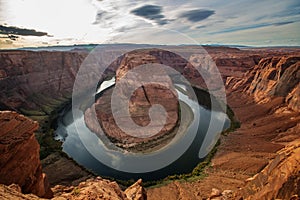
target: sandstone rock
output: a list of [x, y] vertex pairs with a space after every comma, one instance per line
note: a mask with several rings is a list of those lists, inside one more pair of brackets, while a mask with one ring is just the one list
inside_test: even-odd
[[146, 192], [144, 188], [141, 185], [142, 181], [140, 178], [138, 181], [124, 191], [124, 192], [126, 196], [129, 200], [146, 200], [147, 198]]
[[[145, 79], [140, 73], [130, 71], [133, 69], [144, 64], [173, 62], [171, 67], [173, 67], [182, 71], [187, 64], [185, 60], [177, 56], [176, 59], [172, 60], [175, 54], [170, 52], [158, 50], [140, 50], [131, 52], [123, 56], [119, 66], [116, 72], [116, 83], [119, 88], [116, 99], [125, 99], [126, 97], [130, 97], [129, 104], [125, 105], [119, 104], [112, 108], [111, 100], [112, 90], [105, 91], [92, 107], [85, 114], [85, 121], [89, 128], [94, 131], [99, 135], [101, 135], [100, 131], [98, 131], [97, 125], [90, 117], [94, 116], [93, 109], [95, 107], [97, 118], [104, 132], [113, 143], [120, 147], [127, 149], [136, 150], [138, 146], [143, 145], [148, 142], [161, 138], [173, 131], [177, 125], [179, 105], [177, 94], [170, 78], [163, 69], [158, 69], [162, 71], [151, 71], [151, 66], [143, 70], [143, 75], [147, 74], [147, 79], [153, 80], [153, 82], [142, 86], [141, 87], [136, 79], [130, 79], [125, 82], [121, 79], [126, 76], [128, 72], [134, 73], [134, 77], [141, 80]], [[130, 127], [129, 128], [131, 120], [139, 126], [143, 127], [148, 126], [137, 134], [139, 135], [133, 135], [129, 134], [117, 124], [115, 117], [116, 114], [120, 116], [120, 119], [125, 126], [128, 126], [128, 130], [136, 131]], [[154, 104], [158, 104], [165, 108], [167, 115], [165, 124], [161, 119], [161, 115], [155, 113], [152, 122], [149, 117], [149, 110]], [[120, 111], [125, 108], [129, 107], [130, 116], [123, 115]], [[131, 88], [134, 88], [134, 93], [130, 94]], [[156, 81], [165, 84], [160, 86]], [[163, 127], [156, 132], [155, 131], [158, 127]], [[150, 132], [155, 132], [155, 135], [150, 135]]]
[[299, 105], [300, 99], [300, 83], [287, 95], [286, 100], [287, 103], [289, 108], [296, 111], [300, 111], [300, 103]]
[[56, 184], [70, 185], [74, 185], [78, 184], [78, 182], [85, 180], [91, 177], [90, 173], [89, 173], [81, 167], [73, 163], [75, 162], [70, 159], [65, 157], [63, 157], [58, 153], [54, 153], [42, 160], [43, 170], [47, 175], [47, 177], [51, 186], [58, 185]]
[[299, 165], [300, 159], [300, 140], [292, 142], [290, 145], [279, 151], [277, 156], [259, 173], [255, 175], [252, 179], [249, 179], [247, 184], [242, 192], [243, 196], [247, 199], [290, 199], [294, 195], [300, 195], [300, 175], [299, 173], [300, 169]]
[[221, 191], [215, 188], [212, 188], [212, 192], [211, 192], [209, 200], [210, 199], [218, 199], [218, 196], [220, 199], [222, 195]]
[[[71, 94], [75, 77], [80, 65], [87, 54], [88, 53], [70, 52], [42, 52], [44, 51], [36, 52], [16, 50], [12, 51], [0, 51], [0, 102], [9, 108], [14, 110], [22, 107], [24, 109], [28, 108], [41, 109], [46, 97], [51, 98], [57, 98]], [[44, 98], [34, 98], [34, 95], [44, 96]]]
[[144, 189], [141, 185], [141, 180], [138, 181], [123, 192], [120, 188], [117, 183], [107, 180], [97, 177], [99, 178], [90, 179], [80, 183], [78, 186], [74, 187], [75, 186], [69, 187], [57, 186], [53, 189], [55, 194], [54, 200], [61, 200], [70, 199], [74, 200], [85, 199], [100, 199], [123, 200], [145, 200], [147, 197]]
[[18, 188], [14, 186], [8, 186], [1, 184], [0, 185], [0, 199], [7, 200], [40, 200], [42, 199], [36, 196], [37, 195], [29, 194], [23, 194], [19, 191], [15, 189], [19, 189]]
[[281, 97], [285, 99], [286, 105], [289, 108], [295, 111], [300, 111], [299, 98], [300, 94], [299, 90], [300, 74], [300, 57], [296, 55], [290, 55], [288, 56], [277, 56], [262, 58], [258, 64], [250, 71], [245, 73], [243, 77], [228, 77], [226, 81], [226, 86], [229, 91], [236, 90], [240, 90], [244, 91], [253, 96], [255, 101], [260, 104], [269, 102], [272, 98]]
[[248, 92], [254, 96], [257, 102], [268, 102], [272, 98], [278, 96], [285, 97], [288, 104], [290, 108], [295, 109], [295, 111], [299, 111], [299, 101], [297, 101], [298, 94], [298, 90], [300, 79], [300, 57], [294, 56], [290, 56], [286, 57], [276, 57], [266, 58], [261, 60], [256, 68], [253, 68], [256, 72], [255, 76], [248, 90]]
[[222, 192], [222, 196], [226, 199], [228, 199], [233, 198], [233, 191], [231, 190], [225, 190]]
[[0, 111], [0, 153], [0, 183], [8, 185], [14, 183], [19, 185], [24, 193], [32, 193], [42, 197], [43, 196], [51, 197], [51, 191], [45, 176], [42, 172], [42, 167], [39, 158], [39, 145], [34, 135], [34, 131], [36, 131], [38, 127], [37, 123], [15, 112], [5, 111]]

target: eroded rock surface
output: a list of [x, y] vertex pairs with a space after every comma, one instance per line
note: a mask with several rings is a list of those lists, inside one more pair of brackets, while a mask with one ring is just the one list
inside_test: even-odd
[[[122, 200], [146, 200], [147, 198], [144, 188], [141, 185], [141, 179], [124, 191], [122, 191], [118, 184], [114, 182], [107, 180], [97, 177], [99, 178], [89, 179], [81, 182], [79, 185], [66, 187], [67, 186], [58, 185], [53, 188], [55, 195], [52, 199], [55, 200], [74, 200], [93, 199]], [[8, 186], [0, 184], [0, 199], [11, 200], [40, 200], [44, 199], [37, 196], [32, 194], [22, 194], [19, 186], [15, 184]]]
[[8, 186], [1, 184], [0, 185], [0, 199], [7, 200], [39, 200], [43, 199], [38, 197], [38, 196], [31, 194], [22, 194], [21, 192], [21, 188], [17, 185], [13, 184], [9, 186]]
[[262, 171], [247, 180], [247, 184], [243, 190], [243, 195], [249, 199], [292, 199], [292, 197], [300, 197], [300, 140], [293, 142], [283, 149], [280, 150], [277, 154], [278, 154]]
[[248, 93], [253, 96], [255, 100], [258, 104], [262, 103], [266, 103], [277, 97], [282, 97], [287, 104], [287, 108], [288, 107], [295, 111], [300, 111], [299, 98], [300, 92], [300, 56], [296, 54], [297, 55], [292, 55], [277, 57], [269, 57], [261, 59], [259, 63], [250, 71], [245, 74], [243, 78], [228, 78], [227, 83], [228, 87], [234, 90], [241, 88]]
[[73, 200], [88, 199], [99, 199], [122, 200], [146, 200], [147, 198], [144, 189], [141, 185], [141, 180], [138, 181], [123, 192], [117, 183], [107, 180], [106, 180], [99, 177], [94, 179], [89, 179], [80, 183], [78, 186], [66, 187], [58, 185], [53, 189], [55, 194], [54, 200], [64, 200], [69, 199]]
[[39, 145], [33, 133], [38, 129], [38, 124], [35, 122], [15, 112], [7, 111], [0, 111], [0, 153], [0, 183], [8, 185], [14, 183], [19, 185], [24, 193], [32, 193], [42, 197], [42, 196], [51, 197], [51, 191], [45, 175], [42, 172], [42, 167], [39, 159]]

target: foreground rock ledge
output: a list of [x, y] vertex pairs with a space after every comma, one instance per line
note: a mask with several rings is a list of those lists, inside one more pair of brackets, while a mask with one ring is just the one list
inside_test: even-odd
[[38, 130], [38, 123], [35, 122], [15, 112], [7, 111], [0, 111], [0, 153], [0, 183], [8, 185], [14, 183], [19, 185], [23, 193], [32, 193], [42, 197], [51, 197], [52, 193], [46, 178], [46, 175], [42, 173], [42, 167], [40, 161], [39, 151], [40, 147], [34, 135], [34, 131]]
[[[144, 189], [141, 185], [142, 181], [140, 179], [134, 184], [128, 188], [123, 192], [117, 183], [97, 177], [97, 178], [87, 180], [82, 182], [76, 187], [72, 186], [69, 187], [58, 185], [52, 188], [55, 194], [55, 196], [51, 199], [56, 200], [71, 200], [94, 199], [99, 199], [122, 200], [146, 200], [147, 198], [146, 193]], [[40, 198], [32, 194], [22, 194], [19, 186], [15, 184], [8, 186], [0, 184], [0, 199], [11, 200], [36, 200]]]
[[9, 111], [0, 111], [0, 153], [0, 199], [9, 199], [13, 200], [22, 199], [41, 199], [38, 197], [48, 198], [52, 198], [54, 193], [54, 199], [105, 199], [128, 200], [142, 200], [146, 199], [146, 193], [143, 187], [141, 185], [143, 180], [139, 180], [123, 192], [117, 183], [99, 177], [80, 182], [80, 184], [76, 186], [67, 186], [57, 185], [51, 190], [47, 180], [46, 175], [42, 173], [42, 167], [39, 158], [39, 145], [33, 133], [38, 129], [38, 123], [31, 120], [15, 112]]

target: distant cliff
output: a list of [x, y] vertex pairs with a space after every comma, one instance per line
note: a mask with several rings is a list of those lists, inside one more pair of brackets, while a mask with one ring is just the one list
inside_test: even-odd
[[55, 103], [55, 101], [51, 102], [48, 98], [55, 99], [59, 99], [71, 95], [72, 89], [76, 74], [80, 66], [86, 55], [86, 53], [74, 52], [42, 52], [20, 51], [0, 51], [0, 108], [2, 107], [10, 109], [32, 109], [47, 113], [49, 111], [48, 107]]
[[241, 89], [251, 95], [257, 103], [264, 103], [268, 102], [272, 99], [277, 98], [281, 98], [286, 103], [287, 107], [295, 111], [300, 111], [300, 56], [295, 56], [289, 55], [291, 56], [273, 57], [269, 57], [261, 59], [260, 61], [251, 71], [247, 72], [243, 78], [228, 78], [226, 83], [228, 88], [232, 90]]

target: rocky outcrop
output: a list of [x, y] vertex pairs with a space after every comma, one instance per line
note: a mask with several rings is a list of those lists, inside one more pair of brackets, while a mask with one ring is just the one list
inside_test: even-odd
[[[300, 122], [299, 113], [295, 107], [299, 104], [298, 89], [299, 80], [285, 96], [264, 96], [262, 100], [269, 98], [268, 101], [258, 101], [253, 97], [254, 93], [249, 90], [251, 83], [255, 80], [263, 84], [262, 77], [265, 67], [260, 66], [264, 59], [260, 60], [255, 61], [256, 65], [248, 68], [245, 73], [241, 76], [242, 70], [237, 73], [233, 72], [227, 79], [226, 84], [227, 102], [241, 124], [241, 127], [227, 135], [222, 135], [220, 139], [221, 143], [218, 147], [218, 150], [211, 162], [211, 167], [205, 170], [206, 177], [197, 181], [180, 183], [178, 182], [172, 182], [161, 187], [155, 188], [147, 189], [148, 199], [243, 199], [247, 198], [254, 199], [299, 199], [299, 142]], [[291, 53], [285, 53], [284, 57], [270, 51], [266, 58], [276, 57], [284, 63], [291, 57], [298, 57], [299, 53], [295, 52]], [[297, 64], [286, 65], [291, 68], [289, 74], [294, 74], [293, 70]], [[261, 50], [260, 57], [265, 57], [266, 51]], [[287, 77], [279, 81], [293, 82]], [[226, 53], [220, 51], [221, 57]], [[285, 150], [280, 150], [288, 145]], [[258, 173], [254, 178], [252, 176]]]
[[[81, 182], [78, 186], [72, 186], [68, 187], [60, 185], [58, 185], [53, 188], [55, 195], [52, 199], [55, 200], [71, 200], [94, 199], [99, 199], [122, 200], [146, 200], [147, 198], [144, 188], [140, 185], [141, 183], [141, 179], [124, 191], [123, 192], [116, 182], [109, 181], [98, 177], [98, 178], [86, 180]], [[0, 184], [0, 199], [11, 200], [36, 200], [43, 199], [31, 194], [22, 194], [19, 186], [15, 184], [8, 186]]]
[[274, 98], [279, 97], [283, 98], [289, 108], [295, 111], [300, 111], [299, 91], [300, 83], [300, 56], [292, 56], [270, 57], [261, 59], [259, 63], [250, 71], [245, 74], [243, 78], [239, 78], [233, 77], [228, 78], [226, 82], [227, 87], [231, 90], [241, 89], [245, 91], [250, 95], [254, 97], [254, 99], [258, 104], [270, 102], [270, 100]]
[[300, 81], [300, 57], [294, 56], [289, 56], [287, 57], [274, 57], [262, 59], [254, 70], [256, 71], [255, 75], [251, 84], [248, 90], [249, 93], [252, 94], [257, 102], [267, 102], [272, 97], [282, 97], [286, 98], [298, 85]]
[[[172, 81], [163, 69], [154, 70], [155, 72], [151, 71], [151, 66], [144, 68], [141, 75], [133, 69], [144, 64], [155, 63], [163, 63], [165, 57], [170, 56], [171, 52], [148, 50], [142, 50], [128, 53], [124, 55], [116, 72], [116, 84], [119, 89], [116, 93], [115, 99], [124, 99], [129, 98], [128, 105], [117, 104], [113, 109], [111, 102], [112, 89], [105, 91], [92, 107], [92, 109], [88, 109], [85, 115], [85, 121], [90, 129], [101, 135], [94, 124], [99, 122], [104, 132], [112, 142], [118, 146], [128, 150], [136, 150], [137, 146], [144, 145], [151, 141], [155, 141], [159, 143], [158, 139], [165, 139], [165, 135], [172, 136], [176, 135], [171, 133], [177, 125], [179, 120], [179, 104], [177, 94], [174, 88]], [[139, 126], [143, 127], [148, 126], [143, 131], [139, 131], [138, 135], [131, 135], [121, 129], [117, 123], [114, 115], [120, 115], [121, 122], [131, 130], [130, 126], [131, 120]], [[149, 110], [154, 104], [158, 104], [165, 108], [166, 112], [166, 122], [164, 123], [160, 113], [153, 112], [152, 121], [149, 116]], [[175, 69], [178, 65], [181, 70], [188, 64], [179, 56], [173, 64]], [[129, 107], [130, 116], [126, 116], [120, 112], [125, 106]], [[93, 121], [89, 118], [93, 116], [93, 109], [95, 109], [98, 122], [90, 123]], [[129, 71], [134, 75], [126, 81], [122, 80]], [[141, 86], [139, 80], [145, 80], [149, 80], [149, 83]], [[146, 74], [148, 77], [141, 77]], [[133, 89], [133, 93], [131, 95], [131, 89]], [[155, 131], [154, 135], [150, 134]], [[163, 127], [160, 129], [156, 128]]]
[[33, 133], [38, 129], [38, 124], [35, 122], [25, 117], [14, 112], [6, 111], [0, 111], [0, 153], [0, 183], [8, 185], [14, 183], [19, 185], [24, 193], [32, 193], [42, 197], [42, 196], [51, 197], [51, 191], [45, 175], [42, 172], [42, 167], [39, 158], [39, 145]]
[[296, 197], [300, 197], [300, 140], [294, 142], [278, 152], [278, 154], [261, 172], [257, 174], [253, 177], [248, 179], [248, 183], [243, 190], [243, 196], [247, 199], [267, 199], [292, 199]]
[[9, 186], [4, 185], [0, 184], [0, 199], [9, 200], [38, 200], [42, 199], [36, 196], [37, 195], [29, 194], [23, 194], [21, 193], [21, 189], [18, 185], [14, 184], [13, 184]]
[[82, 182], [77, 186], [66, 187], [58, 185], [53, 188], [55, 195], [54, 200], [63, 200], [70, 199], [74, 200], [87, 199], [101, 199], [124, 200], [146, 200], [147, 198], [144, 188], [139, 184], [141, 184], [141, 180], [138, 181], [123, 192], [117, 183], [107, 180], [106, 180], [99, 177], [94, 179], [90, 179]]
[[147, 195], [145, 190], [142, 186], [141, 183], [142, 185], [142, 181], [140, 178], [138, 181], [129, 187], [124, 191], [124, 193], [128, 199], [133, 200], [145, 200], [147, 199]]

